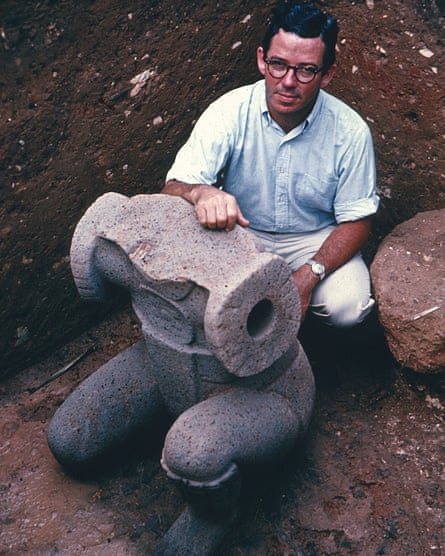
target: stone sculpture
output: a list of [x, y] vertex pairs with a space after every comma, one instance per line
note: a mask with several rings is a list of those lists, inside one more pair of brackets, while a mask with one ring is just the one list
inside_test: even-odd
[[77, 288], [85, 299], [106, 300], [117, 286], [129, 292], [134, 310], [141, 324], [143, 340], [118, 355], [86, 379], [58, 409], [48, 427], [48, 443], [56, 459], [65, 467], [77, 473], [98, 465], [136, 439], [148, 443], [169, 418], [171, 424], [165, 439], [161, 463], [168, 476], [177, 483], [186, 500], [186, 508], [158, 546], [156, 554], [201, 555], [212, 554], [236, 518], [242, 473], [251, 466], [273, 462], [290, 450], [306, 430], [312, 413], [315, 389], [311, 368], [297, 338], [300, 321], [300, 309], [298, 292], [286, 263], [279, 256], [260, 251], [249, 231], [238, 227], [230, 233], [202, 229], [195, 219], [192, 206], [181, 199], [164, 195], [139, 195], [131, 198], [110, 192], [97, 200], [87, 211], [75, 230], [71, 250], [71, 265]]

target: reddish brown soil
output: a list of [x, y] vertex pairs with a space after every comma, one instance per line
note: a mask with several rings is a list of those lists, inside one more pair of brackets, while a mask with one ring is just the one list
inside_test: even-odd
[[[69, 268], [69, 246], [74, 226], [88, 206], [105, 191], [117, 191], [128, 195], [158, 191], [176, 152], [189, 133], [193, 121], [210, 101], [233, 87], [258, 79], [254, 54], [272, 3], [250, 1], [214, 2], [133, 1], [131, 5], [113, 0], [25, 1], [3, 0], [0, 7], [0, 83], [1, 105], [0, 134], [0, 376], [33, 362], [101, 318], [108, 308], [90, 307], [81, 302], [75, 291]], [[369, 9], [364, 1], [320, 1], [321, 6], [335, 10], [341, 26], [338, 73], [330, 90], [358, 109], [371, 125], [376, 144], [382, 205], [368, 252], [371, 258], [380, 239], [396, 224], [420, 211], [445, 205], [443, 141], [444, 99], [442, 70], [444, 58], [443, 20], [434, 1], [375, 1], [375, 9]], [[132, 97], [131, 78], [150, 68], [155, 74], [138, 94]], [[427, 47], [434, 55], [427, 59], [419, 51]]]
[[[0, 6], [0, 373], [2, 377], [0, 419], [0, 554], [124, 555], [148, 553], [182, 508], [182, 501], [159, 469], [157, 453], [94, 481], [75, 481], [60, 470], [46, 448], [45, 431], [49, 417], [75, 385], [140, 335], [137, 323], [128, 308], [109, 316], [122, 302], [103, 308], [86, 306], [77, 296], [69, 269], [69, 246], [74, 226], [91, 202], [107, 190], [129, 194], [159, 192], [166, 170], [197, 116], [211, 100], [233, 87], [258, 79], [253, 56], [272, 2], [199, 2], [90, 0], [60, 1], [3, 0]], [[382, 341], [373, 345], [373, 356], [332, 358], [331, 372], [318, 375], [318, 401], [307, 443], [276, 478], [252, 486], [241, 524], [221, 552], [226, 555], [434, 555], [445, 554], [445, 475], [443, 442], [445, 394], [411, 382], [385, 354]], [[326, 0], [317, 4], [334, 12], [340, 20], [339, 71], [330, 90], [358, 109], [371, 126], [375, 138], [382, 203], [366, 256], [371, 260], [381, 238], [398, 223], [421, 211], [445, 206], [444, 129], [444, 5], [442, 1], [376, 0], [372, 11], [366, 1]], [[64, 376], [31, 394], [27, 391], [92, 345], [96, 349]], [[150, 68], [156, 73], [138, 94], [132, 97], [130, 79]], [[420, 53], [425, 47], [434, 54], [428, 58]]]

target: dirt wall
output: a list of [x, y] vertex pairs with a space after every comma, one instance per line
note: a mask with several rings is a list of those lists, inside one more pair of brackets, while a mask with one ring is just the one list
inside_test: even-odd
[[[21, 1], [3, 0], [0, 11], [0, 376], [11, 373], [39, 359], [98, 320], [123, 300], [109, 307], [88, 306], [77, 297], [69, 267], [69, 245], [75, 224], [89, 205], [105, 191], [117, 191], [129, 195], [158, 192], [167, 169], [201, 111], [213, 99], [232, 88], [258, 79], [254, 55], [272, 2], [239, 1], [221, 2], [183, 2], [134, 0], [131, 4], [112, 0]], [[366, 257], [370, 260], [381, 238], [400, 222], [420, 211], [445, 206], [443, 139], [444, 106], [443, 101], [444, 22], [440, 17], [444, 2], [384, 1], [372, 2], [341, 0], [313, 2], [332, 11], [339, 19], [341, 30], [338, 56], [339, 70], [330, 90], [355, 107], [370, 124], [375, 138], [382, 203]], [[131, 80], [149, 69], [151, 76], [137, 92]]]

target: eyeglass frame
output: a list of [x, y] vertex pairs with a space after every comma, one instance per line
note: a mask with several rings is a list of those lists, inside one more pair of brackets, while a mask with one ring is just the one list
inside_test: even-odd
[[[264, 57], [264, 61], [266, 65], [271, 76], [275, 79], [283, 79], [288, 73], [292, 68], [295, 79], [300, 83], [305, 84], [309, 84], [315, 79], [316, 75], [324, 70], [324, 67], [319, 68], [316, 66], [313, 67], [315, 68], [312, 72], [311, 70], [312, 76], [309, 81], [303, 81], [298, 77], [297, 72], [299, 70], [310, 65], [311, 64], [304, 64], [297, 66], [290, 65], [285, 62], [281, 60], [275, 60], [270, 58]], [[270, 70], [270, 66], [273, 62], [278, 63], [286, 67], [286, 70], [281, 77], [275, 77]]]

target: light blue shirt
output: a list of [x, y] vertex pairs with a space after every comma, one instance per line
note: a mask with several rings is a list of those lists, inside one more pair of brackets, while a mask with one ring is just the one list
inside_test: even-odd
[[376, 213], [379, 201], [376, 191], [376, 175], [373, 143], [369, 127], [356, 112], [334, 96], [321, 90], [311, 113], [301, 125], [287, 133], [271, 118], [266, 103], [265, 84], [263, 79], [256, 83], [233, 90], [212, 103], [197, 121], [189, 139], [179, 151], [166, 179], [174, 179], [191, 184], [216, 184], [222, 171], [224, 190], [235, 196], [243, 214], [254, 229], [273, 232], [294, 233], [315, 231], [332, 224], [357, 220]]

